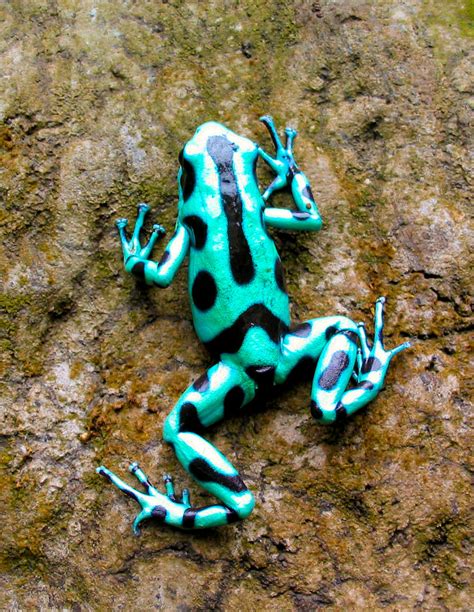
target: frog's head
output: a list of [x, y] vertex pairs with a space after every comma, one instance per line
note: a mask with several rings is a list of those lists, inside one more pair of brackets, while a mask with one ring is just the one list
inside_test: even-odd
[[237, 158], [245, 165], [247, 161], [253, 166], [257, 153], [257, 146], [250, 140], [237, 134], [218, 122], [210, 121], [199, 126], [193, 136], [186, 144], [179, 154], [180, 168], [178, 174], [180, 201], [186, 202], [194, 191], [198, 180], [210, 186], [219, 184], [219, 176], [225, 169], [232, 170]]
[[180, 166], [178, 173], [178, 177], [179, 198], [180, 202], [186, 202], [192, 194], [196, 185], [196, 177], [202, 177], [203, 168], [207, 150], [207, 142], [210, 136], [220, 133], [225, 135], [225, 132], [231, 132], [217, 122], [208, 122], [198, 127], [193, 136], [180, 151], [178, 158]]
[[234, 151], [239, 150], [240, 148], [247, 139], [243, 138], [220, 123], [213, 121], [209, 121], [199, 126], [191, 139], [186, 144], [184, 148], [185, 154], [190, 158], [201, 158], [208, 154], [209, 144], [213, 139], [218, 138], [227, 141]]

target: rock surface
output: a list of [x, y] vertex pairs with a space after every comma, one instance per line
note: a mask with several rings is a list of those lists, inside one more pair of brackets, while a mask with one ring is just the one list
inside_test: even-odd
[[[0, 148], [2, 315], [1, 493], [2, 503], [1, 609], [9, 610], [58, 609], [87, 610], [311, 610], [315, 609], [466, 610], [474, 606], [469, 584], [469, 453], [468, 336], [470, 324], [468, 202], [471, 195], [468, 143], [474, 105], [472, 20], [468, 2], [424, 0], [290, 2], [250, 0], [231, 2], [35, 0], [2, 4], [0, 19]], [[295, 155], [311, 180], [326, 225], [318, 235], [281, 233], [276, 237], [286, 270], [294, 321], [338, 312], [370, 323], [375, 297], [388, 296], [387, 346], [412, 338], [416, 346], [395, 360], [384, 391], [369, 408], [345, 424], [328, 429], [313, 422], [309, 414], [309, 384], [299, 386], [269, 402], [265, 410], [220, 424], [208, 436], [236, 463], [257, 498], [257, 508], [246, 522], [207, 533], [189, 534], [150, 524], [137, 539], [130, 529], [137, 507], [94, 473], [101, 461], [123, 475], [130, 460], [137, 460], [158, 482], [164, 472], [174, 473], [179, 487], [189, 485], [198, 504], [207, 499], [189, 480], [161, 438], [162, 421], [182, 392], [211, 362], [194, 336], [187, 298], [186, 273], [182, 270], [169, 290], [148, 290], [124, 273], [113, 220], [121, 215], [134, 219], [137, 202], [150, 202], [153, 218], [172, 230], [177, 200], [177, 153], [199, 123], [216, 118], [271, 149], [268, 136], [256, 119], [265, 112], [299, 129]]]

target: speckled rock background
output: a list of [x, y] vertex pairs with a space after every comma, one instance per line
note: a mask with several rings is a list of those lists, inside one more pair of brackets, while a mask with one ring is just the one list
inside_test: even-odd
[[[469, 447], [468, 344], [470, 323], [468, 206], [470, 191], [468, 158], [469, 124], [474, 106], [471, 5], [468, 0], [398, 0], [244, 1], [22, 0], [2, 3], [0, 11], [0, 149], [2, 314], [1, 517], [2, 521], [1, 610], [311, 610], [315, 609], [468, 610], [474, 606], [469, 586]], [[153, 206], [153, 218], [172, 230], [175, 218], [177, 153], [199, 123], [214, 118], [272, 149], [259, 115], [270, 112], [282, 128], [287, 122], [298, 128], [297, 159], [311, 180], [326, 225], [319, 234], [278, 233], [276, 237], [285, 267], [295, 320], [339, 313], [372, 323], [372, 303], [379, 294], [388, 296], [387, 346], [413, 338], [414, 348], [395, 359], [384, 391], [370, 408], [343, 425], [328, 428], [311, 421], [308, 383], [271, 400], [265, 409], [219, 425], [208, 436], [233, 460], [258, 499], [256, 509], [248, 521], [208, 533], [189, 534], [149, 524], [138, 539], [130, 531], [136, 505], [94, 474], [101, 461], [123, 475], [130, 460], [137, 460], [157, 483], [166, 470], [174, 474], [179, 488], [190, 484], [196, 504], [207, 499], [189, 480], [161, 438], [162, 421], [181, 393], [211, 362], [193, 334], [184, 269], [169, 290], [149, 290], [124, 273], [113, 220], [120, 216], [135, 217], [135, 204], [145, 200]]]

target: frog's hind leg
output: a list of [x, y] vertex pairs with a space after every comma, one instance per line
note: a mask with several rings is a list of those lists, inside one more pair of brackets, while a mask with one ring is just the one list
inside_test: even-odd
[[164, 479], [166, 492], [162, 493], [156, 489], [136, 463], [132, 464], [129, 469], [145, 488], [145, 492], [136, 490], [102, 465], [97, 471], [109, 480], [123, 492], [138, 502], [143, 507], [134, 522], [134, 530], [136, 534], [142, 520], [153, 518], [176, 527], [196, 529], [214, 527], [230, 523], [248, 516], [254, 507], [254, 498], [235, 469], [226, 457], [200, 435], [204, 429], [226, 416], [233, 414], [254, 397], [256, 383], [242, 371], [220, 363], [211, 368], [184, 393], [166, 420], [164, 428], [164, 438], [174, 449], [179, 460], [183, 466], [200, 485], [219, 499], [223, 503], [202, 507], [191, 507], [189, 493], [185, 488], [181, 500], [176, 496], [171, 476], [165, 475]]
[[[384, 297], [376, 301], [375, 314], [375, 339], [372, 347], [368, 344], [363, 324], [357, 325], [346, 317], [338, 316], [315, 319], [302, 324], [288, 333], [282, 341], [282, 358], [276, 372], [276, 383], [283, 383], [302, 367], [315, 369], [311, 397], [311, 412], [315, 418], [324, 422], [332, 422], [352, 414], [364, 406], [376, 396], [382, 387], [392, 357], [410, 345], [406, 343], [389, 351], [384, 350], [382, 338]], [[352, 377], [356, 379], [356, 384], [352, 389], [347, 388]], [[358, 341], [362, 346], [358, 350]]]
[[204, 429], [237, 411], [255, 396], [255, 383], [246, 373], [219, 362], [185, 392], [166, 420], [164, 427], [164, 438], [174, 449], [178, 459], [189, 474], [205, 489], [223, 503], [199, 508], [195, 507], [187, 508], [183, 514], [181, 528], [203, 528], [219, 526], [244, 518], [249, 515], [254, 506], [254, 498], [242, 480], [237, 471], [224, 455], [200, 435]]

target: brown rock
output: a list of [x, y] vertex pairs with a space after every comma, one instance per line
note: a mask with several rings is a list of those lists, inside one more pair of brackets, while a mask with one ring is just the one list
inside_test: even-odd
[[[0, 11], [0, 188], [2, 196], [2, 326], [0, 367], [4, 377], [1, 426], [2, 548], [0, 582], [3, 609], [311, 610], [315, 609], [464, 610], [472, 608], [469, 574], [470, 447], [468, 356], [472, 306], [468, 217], [473, 185], [469, 154], [472, 116], [472, 42], [467, 2], [361, 2], [117, 3], [38, 2], [4, 3]], [[147, 290], [124, 273], [113, 220], [121, 215], [133, 219], [137, 202], [150, 202], [154, 218], [172, 232], [176, 211], [177, 153], [199, 124], [214, 118], [271, 148], [270, 141], [256, 119], [267, 112], [299, 129], [296, 157], [310, 178], [326, 225], [319, 234], [280, 234], [277, 239], [288, 281], [295, 321], [338, 312], [369, 323], [375, 297], [388, 295], [387, 346], [411, 337], [415, 348], [396, 359], [388, 375], [386, 389], [370, 407], [344, 425], [326, 429], [310, 420], [308, 384], [272, 399], [267, 410], [221, 424], [208, 435], [235, 462], [258, 499], [255, 511], [246, 522], [208, 533], [182, 533], [151, 524], [138, 539], [130, 531], [137, 507], [94, 474], [101, 462], [124, 474], [129, 460], [137, 460], [158, 483], [164, 471], [175, 473], [179, 488], [191, 484], [169, 449], [161, 444], [161, 424], [184, 388], [211, 363], [193, 334], [184, 272], [167, 291]], [[196, 504], [209, 499], [191, 483]]]

